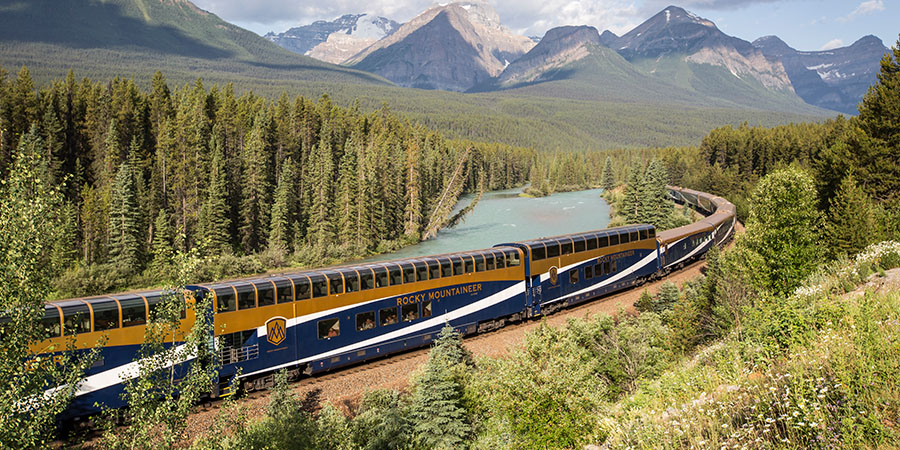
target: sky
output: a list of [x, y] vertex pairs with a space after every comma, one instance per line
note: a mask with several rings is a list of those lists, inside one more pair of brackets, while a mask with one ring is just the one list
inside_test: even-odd
[[[548, 29], [563, 25], [591, 25], [602, 31], [607, 29], [621, 35], [673, 3], [713, 22], [725, 33], [750, 41], [766, 35], [777, 35], [797, 50], [820, 50], [849, 45], [865, 35], [874, 34], [888, 47], [896, 45], [900, 31], [900, 0], [679, 0], [546, 0], [487, 0], [499, 13], [502, 24], [517, 33], [529, 36], [542, 36]], [[192, 0], [200, 7], [224, 19], [262, 35], [270, 31], [282, 32], [294, 26], [306, 25], [316, 20], [332, 20], [344, 14], [368, 13], [386, 17], [402, 23], [414, 17], [436, 2], [432, 0]]]

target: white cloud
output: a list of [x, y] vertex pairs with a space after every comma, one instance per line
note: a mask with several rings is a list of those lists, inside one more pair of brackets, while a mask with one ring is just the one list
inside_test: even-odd
[[884, 1], [882, 0], [866, 0], [859, 4], [856, 9], [847, 16], [836, 19], [840, 22], [847, 22], [854, 19], [859, 16], [871, 14], [885, 10]]
[[844, 45], [843, 41], [840, 39], [834, 39], [824, 44], [821, 48], [821, 50], [829, 50], [841, 47], [845, 46]]
[[[282, 0], [253, 1], [243, 0], [193, 0], [199, 7], [212, 12], [227, 20], [261, 33], [268, 31], [281, 32], [292, 26], [306, 25], [316, 20], [331, 20], [344, 14], [357, 13], [368, 13], [386, 17], [402, 22], [409, 20], [437, 2], [433, 0], [344, 0], [312, 1]], [[591, 25], [602, 31], [607, 28], [618, 34], [623, 34], [647, 18], [635, 5], [635, 0], [487, 0], [499, 13], [502, 24], [521, 34], [542, 36], [549, 28], [564, 25]], [[440, 0], [443, 4], [449, 0]]]

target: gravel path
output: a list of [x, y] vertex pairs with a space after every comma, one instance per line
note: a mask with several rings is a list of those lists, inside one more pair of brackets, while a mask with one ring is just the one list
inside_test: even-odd
[[[388, 388], [405, 389], [411, 373], [427, 359], [428, 349], [420, 349], [358, 366], [301, 380], [292, 386], [293, 391], [309, 405], [330, 402], [346, 411], [354, 409], [362, 395], [371, 390]], [[599, 313], [614, 314], [622, 308], [633, 311], [633, 306], [645, 289], [654, 295], [665, 281], [671, 281], [679, 286], [699, 275], [705, 266], [705, 260], [700, 260], [664, 278], [637, 288], [611, 295], [568, 309], [560, 311], [544, 319], [550, 326], [562, 326], [570, 317], [582, 317]], [[508, 326], [495, 331], [465, 339], [465, 346], [476, 356], [500, 357], [507, 354], [510, 347], [520, 342], [525, 333], [539, 326], [542, 320], [534, 320]], [[188, 429], [191, 436], [197, 436], [210, 428], [221, 404], [217, 402], [210, 405], [203, 405], [189, 419]], [[254, 393], [240, 401], [240, 407], [248, 417], [262, 416], [267, 403], [268, 391]], [[743, 233], [743, 227], [738, 223], [736, 233]]]

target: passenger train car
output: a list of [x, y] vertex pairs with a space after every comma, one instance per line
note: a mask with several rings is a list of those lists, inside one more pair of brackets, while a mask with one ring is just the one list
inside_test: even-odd
[[[706, 217], [690, 225], [657, 233], [652, 225], [636, 225], [498, 245], [489, 249], [350, 266], [187, 287], [187, 299], [210, 298], [213, 310], [198, 313], [213, 314], [216, 352], [220, 358], [219, 383], [210, 388], [211, 397], [226, 395], [236, 377], [244, 389], [253, 390], [271, 386], [275, 370], [286, 369], [290, 375], [313, 374], [429, 344], [446, 322], [464, 334], [487, 331], [515, 321], [539, 316], [656, 278], [703, 255], [711, 246], [723, 244], [734, 233], [735, 207], [722, 198], [687, 189], [669, 187], [671, 199], [690, 206]], [[89, 370], [71, 407], [63, 414], [67, 418], [96, 413], [98, 403], [114, 408], [122, 406], [122, 381], [134, 375], [135, 362], [150, 312], [162, 301], [164, 293], [157, 291], [77, 299], [46, 303], [43, 322], [51, 337], [40, 348], [65, 348], [65, 341], [73, 335], [78, 348], [93, 347], [104, 335], [108, 338], [99, 361]], [[186, 336], [198, 312], [186, 307], [179, 332]]]

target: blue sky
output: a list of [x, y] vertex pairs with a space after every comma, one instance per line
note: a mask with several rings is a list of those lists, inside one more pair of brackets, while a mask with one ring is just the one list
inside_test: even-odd
[[[588, 25], [622, 34], [671, 4], [682, 7], [714, 22], [726, 33], [750, 41], [762, 36], [775, 34], [797, 50], [817, 50], [847, 45], [868, 34], [875, 34], [889, 47], [896, 44], [900, 30], [900, 0], [684, 0], [680, 2], [673, 0], [487, 0], [498, 12], [504, 25], [521, 34], [542, 36], [547, 29], [562, 25]], [[261, 34], [271, 31], [280, 32], [293, 26], [304, 25], [320, 19], [330, 20], [347, 13], [372, 13], [403, 22], [423, 11], [435, 2], [431, 0], [193, 0], [197, 5], [218, 15], [224, 19]]]

